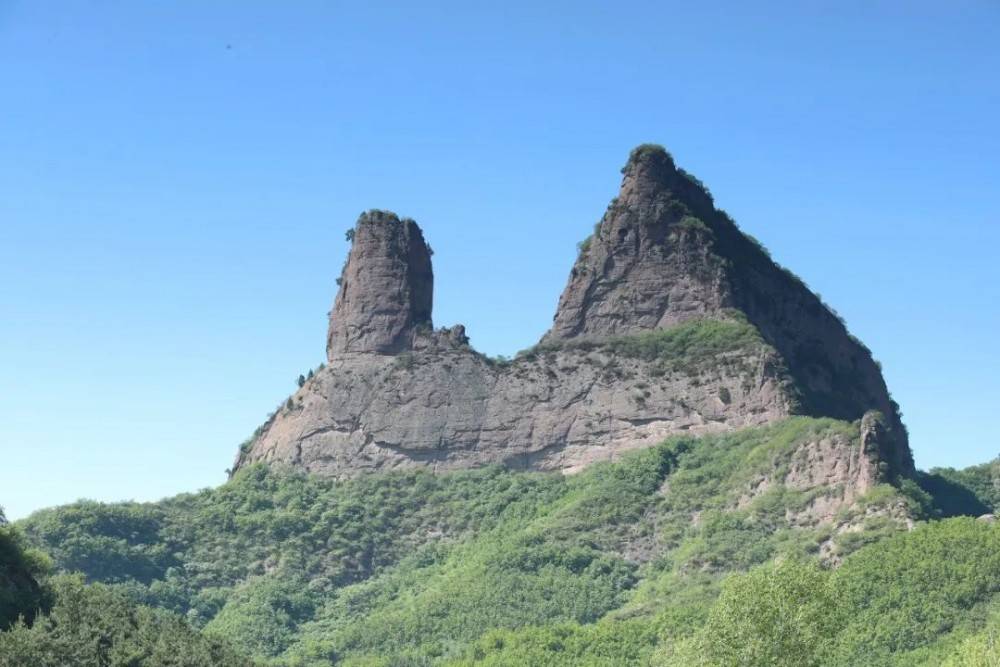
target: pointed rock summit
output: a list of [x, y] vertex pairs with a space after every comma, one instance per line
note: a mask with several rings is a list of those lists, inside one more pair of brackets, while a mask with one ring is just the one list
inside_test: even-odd
[[878, 366], [867, 347], [850, 335], [840, 318], [790, 272], [776, 264], [758, 242], [743, 233], [726, 213], [715, 208], [710, 192], [694, 177], [678, 167], [663, 147], [646, 144], [633, 150], [624, 169], [621, 189], [590, 237], [584, 241], [545, 341], [591, 339], [666, 329], [691, 319], [745, 317], [782, 356], [796, 388], [799, 412], [854, 421], [871, 409], [885, 414], [894, 433], [904, 440], [892, 462], [895, 469], [912, 471], [913, 465], [896, 404], [892, 401]]
[[339, 282], [340, 286], [330, 318], [327, 342], [327, 357], [332, 361], [338, 354], [349, 353], [395, 354], [411, 348], [415, 331], [432, 327], [433, 276], [430, 251], [419, 227], [414, 221], [386, 211], [372, 210], [362, 214], [350, 235], [352, 246]]
[[868, 349], [849, 333], [839, 318], [793, 274], [774, 263], [765, 250], [716, 207], [707, 189], [658, 146], [644, 145], [633, 150], [624, 169], [620, 192], [579, 252], [550, 329], [539, 344], [511, 361], [493, 361], [470, 348], [462, 326], [434, 331], [431, 327], [433, 277], [429, 250], [416, 223], [382, 211], [370, 211], [359, 218], [330, 320], [327, 348], [329, 364], [308, 380], [241, 448], [234, 469], [256, 461], [287, 464], [320, 474], [343, 477], [369, 471], [422, 466], [443, 470], [497, 464], [519, 469], [572, 471], [679, 434], [698, 435], [772, 423], [796, 414], [831, 417], [856, 424], [854, 439], [821, 442], [797, 454], [797, 478], [839, 488], [844, 495], [827, 507], [834, 509], [882, 480], [913, 474], [913, 464], [900, 414]]
[[559, 303], [552, 328], [544, 340], [617, 335], [668, 327], [693, 318], [716, 314], [733, 305], [723, 260], [712, 251], [712, 231], [701, 218], [708, 218], [714, 210], [710, 196], [691, 176], [676, 168], [670, 155], [659, 146], [644, 145], [633, 150], [623, 172], [621, 189], [590, 237], [581, 244], [581, 251]]

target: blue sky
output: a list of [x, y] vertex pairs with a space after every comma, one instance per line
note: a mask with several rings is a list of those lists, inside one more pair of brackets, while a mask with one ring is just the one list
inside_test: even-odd
[[475, 346], [491, 354], [510, 354], [533, 343], [548, 326], [580, 241], [615, 194], [628, 149], [641, 142], [659, 142], [712, 189], [718, 203], [836, 308], [883, 363], [890, 388], [903, 408], [918, 466], [969, 465], [1000, 454], [994, 410], [1000, 402], [1000, 281], [997, 276], [1000, 212], [1000, 5], [995, 2], [547, 3], [129, 2], [0, 0], [0, 500], [11, 517], [78, 498], [151, 499], [221, 483], [238, 445], [294, 387], [295, 376], [323, 360], [326, 317], [347, 247], [343, 234], [364, 208], [388, 208], [418, 220], [435, 250], [435, 323], [465, 323]]

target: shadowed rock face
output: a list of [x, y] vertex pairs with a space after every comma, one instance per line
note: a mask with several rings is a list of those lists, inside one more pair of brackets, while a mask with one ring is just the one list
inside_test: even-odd
[[429, 249], [417, 224], [412, 220], [398, 218], [394, 213], [372, 210], [361, 215], [353, 232], [353, 244], [341, 276], [341, 285], [330, 318], [327, 347], [328, 359], [333, 360], [340, 353], [365, 353], [394, 354], [411, 348], [414, 332], [419, 328], [430, 328], [433, 293], [433, 276]]
[[306, 383], [237, 456], [236, 468], [256, 460], [291, 464], [313, 472], [340, 477], [366, 471], [423, 465], [442, 470], [497, 463], [516, 468], [571, 471], [629, 449], [652, 445], [670, 435], [737, 429], [804, 413], [857, 421], [869, 411], [882, 413], [875, 436], [872, 415], [865, 427], [872, 446], [844, 450], [843, 456], [864, 456], [864, 464], [844, 460], [851, 470], [877, 470], [879, 475], [911, 474], [913, 467], [904, 429], [871, 354], [799, 280], [778, 266], [720, 210], [700, 182], [679, 169], [664, 149], [645, 145], [631, 152], [620, 191], [578, 257], [550, 329], [536, 350], [509, 363], [493, 363], [470, 348], [463, 328], [431, 330], [432, 278], [430, 253], [415, 222], [372, 211], [360, 218], [331, 318], [327, 349], [329, 365]]

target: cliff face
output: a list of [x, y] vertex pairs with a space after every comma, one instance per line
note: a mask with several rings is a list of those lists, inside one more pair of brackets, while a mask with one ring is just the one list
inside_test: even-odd
[[[724, 260], [715, 253], [712, 230], [702, 220], [712, 208], [711, 201], [703, 190], [676, 169], [670, 156], [663, 150], [641, 147], [634, 151], [623, 172], [624, 176], [619, 196], [614, 199], [591, 237], [584, 241], [567, 286], [560, 299], [552, 328], [542, 340], [547, 340], [627, 334], [667, 327], [697, 317], [712, 316], [734, 305]], [[702, 213], [701, 219], [694, 217], [696, 211]]]
[[571, 470], [629, 449], [652, 445], [677, 432], [706, 433], [766, 423], [790, 413], [789, 388], [780, 360], [762, 341], [748, 341], [679, 367], [656, 358], [623, 355], [602, 345], [549, 349], [504, 365], [489, 362], [446, 331], [426, 334], [416, 338], [414, 352], [404, 355], [347, 355], [336, 358], [293, 396], [291, 409], [282, 408], [239, 463], [255, 460], [283, 462], [333, 476], [425, 464], [443, 470], [497, 463], [520, 469]]
[[352, 248], [340, 279], [340, 286], [330, 318], [327, 346], [328, 359], [333, 360], [341, 353], [396, 353], [410, 348], [417, 328], [431, 328], [433, 281], [430, 253], [420, 229], [413, 220], [399, 218], [393, 213], [374, 210], [362, 214], [353, 232]]
[[[462, 327], [435, 331], [431, 329], [432, 277], [430, 253], [415, 222], [372, 211], [359, 220], [330, 322], [327, 367], [306, 383], [238, 455], [236, 467], [258, 460], [287, 463], [327, 475], [349, 476], [362, 471], [423, 465], [445, 470], [497, 463], [519, 468], [571, 471], [629, 449], [648, 446], [672, 434], [728, 430], [775, 421], [792, 414], [827, 416], [852, 421], [880, 411], [878, 447], [861, 448], [869, 466], [888, 476], [913, 472], [905, 432], [872, 356], [802, 282], [778, 266], [723, 213], [715, 209], [710, 195], [698, 181], [676, 167], [664, 149], [645, 145], [633, 151], [625, 168], [621, 191], [579, 254], [550, 329], [536, 349], [508, 363], [495, 363], [470, 349]], [[860, 464], [845, 459], [844, 465], [855, 471]]]

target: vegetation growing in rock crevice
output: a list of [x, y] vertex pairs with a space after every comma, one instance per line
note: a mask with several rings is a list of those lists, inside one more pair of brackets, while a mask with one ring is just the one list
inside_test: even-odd
[[532, 359], [538, 356], [562, 351], [577, 352], [602, 351], [619, 358], [641, 359], [650, 362], [656, 362], [666, 370], [693, 370], [712, 362], [717, 362], [722, 356], [765, 350], [767, 346], [757, 329], [737, 311], [726, 311], [723, 318], [698, 318], [666, 328], [626, 335], [596, 338], [555, 339], [541, 343], [518, 353], [517, 359]]

